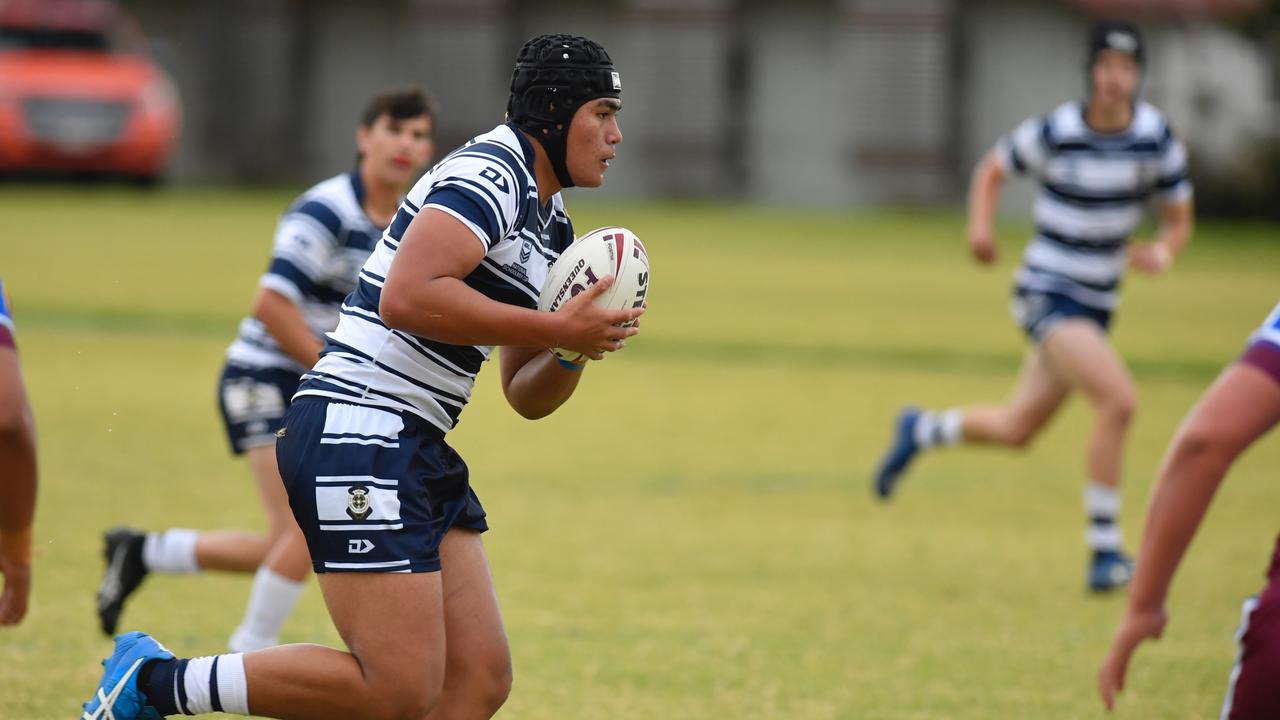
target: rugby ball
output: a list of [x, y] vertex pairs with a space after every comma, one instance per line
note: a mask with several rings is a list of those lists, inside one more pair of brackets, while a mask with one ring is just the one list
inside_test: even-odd
[[[555, 312], [570, 299], [608, 275], [615, 276], [614, 284], [594, 301], [597, 306], [613, 309], [639, 308], [645, 303], [649, 282], [649, 263], [646, 250], [637, 236], [625, 228], [609, 226], [597, 229], [577, 238], [560, 256], [551, 267], [540, 294], [538, 305], [539, 310]], [[578, 362], [584, 359], [578, 352], [553, 347], [552, 352], [563, 359]]]

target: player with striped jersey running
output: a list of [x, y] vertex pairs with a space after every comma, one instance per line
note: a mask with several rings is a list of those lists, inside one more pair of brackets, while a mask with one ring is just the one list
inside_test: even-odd
[[120, 526], [104, 534], [106, 569], [98, 594], [98, 614], [103, 633], [114, 633], [126, 600], [150, 573], [177, 574], [216, 570], [256, 574], [244, 617], [227, 642], [232, 651], [245, 651], [272, 646], [303, 589], [310, 565], [304, 540], [289, 509], [276, 464], [275, 437], [302, 374], [316, 364], [325, 333], [336, 327], [343, 298], [355, 287], [357, 271], [369, 257], [408, 188], [432, 157], [435, 113], [431, 99], [422, 90], [410, 88], [379, 93], [366, 104], [356, 129], [357, 167], [314, 185], [293, 202], [278, 222], [269, 267], [260, 280], [251, 315], [241, 321], [237, 337], [228, 348], [218, 387], [219, 405], [232, 453], [246, 456], [267, 518], [267, 535], [231, 530], [198, 531], [179, 527], [150, 533]]
[[[1011, 311], [1031, 342], [1019, 379], [1006, 403], [934, 411], [906, 408], [899, 417], [893, 443], [872, 479], [876, 494], [889, 498], [911, 460], [922, 451], [963, 442], [1023, 447], [1043, 429], [1073, 390], [1083, 395], [1093, 409], [1094, 423], [1086, 454], [1087, 483], [1084, 496], [1090, 557], [1086, 585], [1102, 592], [1126, 584], [1132, 571], [1117, 523], [1123, 446], [1136, 403], [1134, 384], [1107, 336], [1126, 263], [1153, 275], [1164, 271], [1189, 240], [1192, 226], [1191, 185], [1187, 177], [1185, 150], [1158, 109], [1136, 98], [1145, 55], [1138, 28], [1125, 22], [1100, 22], [1090, 30], [1087, 63], [1089, 93], [1086, 101], [1065, 103], [1046, 115], [1025, 120], [984, 157], [974, 172], [969, 202], [969, 246], [977, 261], [989, 264], [997, 258], [992, 228], [1001, 185], [1010, 174], [1032, 176], [1040, 185], [1034, 208], [1036, 230], [1017, 271]], [[1152, 243], [1133, 243], [1132, 237], [1151, 198], [1159, 202], [1160, 228]]]
[[116, 720], [220, 711], [280, 718], [353, 718], [491, 717], [504, 702], [511, 686], [511, 658], [480, 533], [487, 528], [485, 513], [470, 483], [466, 465], [444, 440], [471, 394], [476, 373], [495, 345], [500, 347], [500, 376], [507, 401], [519, 414], [533, 419], [552, 413], [572, 395], [583, 375], [583, 365], [560, 360], [547, 349], [560, 346], [599, 361], [639, 331], [633, 324], [643, 309], [609, 310], [591, 304], [613, 281], [605, 277], [551, 314], [536, 311], [536, 300], [551, 264], [574, 238], [560, 193], [564, 187], [599, 187], [619, 144], [620, 77], [602, 46], [582, 37], [544, 34], [527, 42], [518, 55], [508, 102], [508, 120], [445, 158], [410, 191], [343, 305], [339, 327], [329, 335], [320, 361], [305, 377], [278, 436], [277, 457], [292, 509], [304, 534], [327, 606], [349, 653], [313, 645], [287, 645], [250, 653], [179, 660], [146, 634], [121, 635], [96, 694], [85, 706], [84, 718], [99, 720], [109, 711]]

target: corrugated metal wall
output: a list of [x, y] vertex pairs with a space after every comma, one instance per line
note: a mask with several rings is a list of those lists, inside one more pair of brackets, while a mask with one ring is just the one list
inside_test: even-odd
[[[523, 39], [541, 32], [571, 32], [596, 38], [610, 50], [624, 78], [623, 147], [602, 197], [730, 197], [769, 202], [828, 204], [927, 203], [959, 199], [973, 161], [1018, 120], [1081, 94], [1084, 20], [1060, 3], [995, 0], [585, 0], [134, 0], [130, 4], [179, 82], [188, 118], [175, 177], [192, 182], [269, 181], [303, 183], [350, 166], [355, 119], [367, 97], [380, 88], [411, 83], [428, 86], [443, 108], [439, 136], [442, 152], [502, 120], [513, 56]], [[1244, 129], [1271, 124], [1272, 80], [1265, 52], [1215, 26], [1149, 25], [1154, 49], [1146, 90], [1214, 161], [1228, 162]], [[1206, 92], [1214, 95], [1213, 117], [1202, 115]], [[1012, 202], [1026, 204], [1015, 189]]]

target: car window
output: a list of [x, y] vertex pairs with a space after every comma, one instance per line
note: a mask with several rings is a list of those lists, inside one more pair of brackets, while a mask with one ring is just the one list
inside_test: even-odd
[[0, 27], [0, 50], [11, 50], [26, 49], [45, 50], [52, 49], [106, 52], [109, 48], [108, 38], [102, 33], [90, 31], [35, 27]]

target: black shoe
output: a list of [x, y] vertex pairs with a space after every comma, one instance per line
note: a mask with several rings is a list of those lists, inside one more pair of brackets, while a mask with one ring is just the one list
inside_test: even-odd
[[108, 636], [114, 635], [125, 600], [137, 589], [148, 573], [143, 558], [143, 549], [145, 534], [126, 527], [117, 527], [104, 534], [104, 552], [106, 567], [97, 595], [97, 608], [102, 630]]

